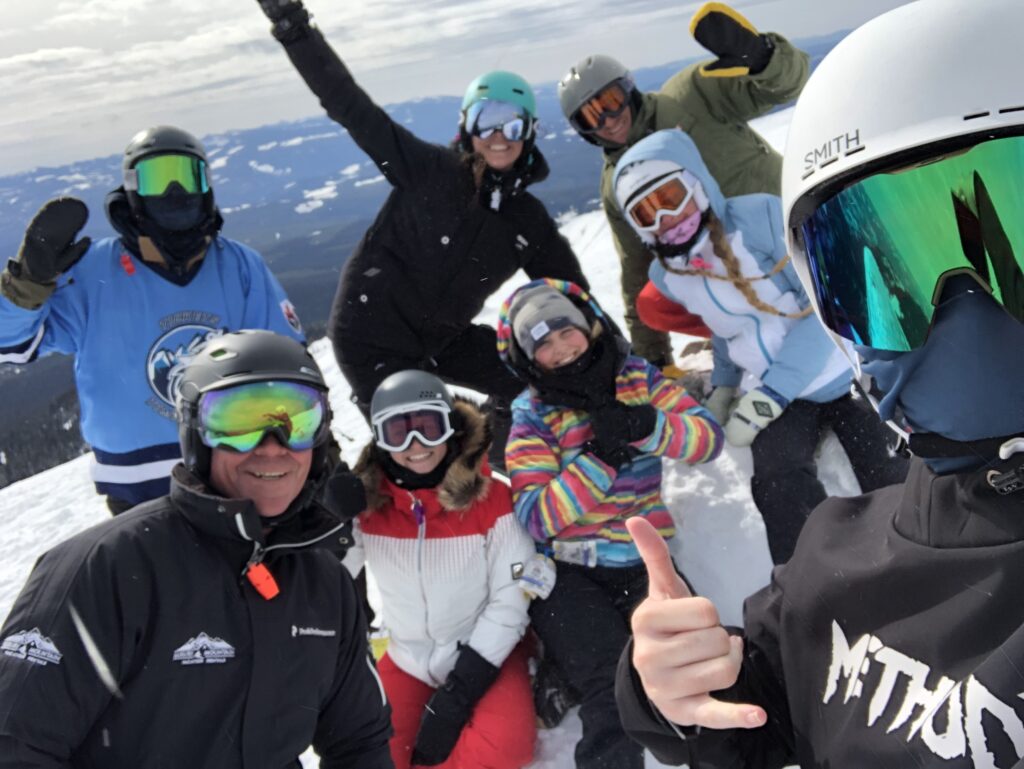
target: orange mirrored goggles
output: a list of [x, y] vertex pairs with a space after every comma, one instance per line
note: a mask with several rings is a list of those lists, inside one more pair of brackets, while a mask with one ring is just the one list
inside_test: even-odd
[[644, 231], [656, 230], [662, 218], [680, 213], [694, 196], [694, 190], [683, 181], [682, 171], [658, 180], [653, 188], [649, 188], [635, 201], [627, 205], [628, 214], [635, 226]]
[[619, 116], [629, 105], [629, 95], [632, 89], [631, 83], [621, 79], [611, 83], [585, 102], [570, 118], [570, 122], [577, 131], [588, 134], [593, 133], [603, 128], [607, 120]]

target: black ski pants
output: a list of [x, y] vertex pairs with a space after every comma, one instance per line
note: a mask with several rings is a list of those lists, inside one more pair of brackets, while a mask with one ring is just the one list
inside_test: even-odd
[[[491, 415], [494, 440], [489, 457], [491, 466], [500, 469], [504, 469], [504, 451], [511, 425], [510, 403], [525, 387], [502, 362], [497, 354], [495, 330], [488, 325], [471, 325], [447, 348], [433, 357], [422, 359], [404, 357], [382, 350], [365, 356], [370, 362], [351, 363], [340, 352], [339, 345], [334, 346], [341, 370], [352, 390], [352, 399], [368, 422], [372, 396], [378, 385], [392, 373], [408, 369], [420, 369], [436, 375], [447, 383], [467, 387], [490, 396], [486, 409]], [[345, 348], [352, 349], [351, 340], [346, 340]]]
[[532, 600], [530, 611], [532, 625], [543, 644], [545, 658], [553, 662], [581, 697], [579, 714], [582, 724], [582, 736], [575, 748], [575, 769], [642, 769], [644, 763], [643, 748], [626, 735], [621, 725], [614, 695], [615, 674], [618, 660], [631, 634], [629, 620], [633, 609], [647, 596], [648, 586], [647, 572], [643, 565], [623, 568], [577, 566], [572, 564], [557, 563], [557, 582], [551, 594], [546, 600]]
[[863, 493], [905, 481], [909, 461], [892, 453], [898, 438], [868, 405], [847, 395], [825, 404], [796, 399], [783, 411], [782, 415], [761, 432], [752, 444], [754, 474], [750, 482], [753, 499], [764, 520], [771, 558], [775, 564], [785, 563], [791, 557], [801, 529], [810, 512], [828, 496], [817, 475], [815, 452], [825, 430], [831, 428], [844, 448]]

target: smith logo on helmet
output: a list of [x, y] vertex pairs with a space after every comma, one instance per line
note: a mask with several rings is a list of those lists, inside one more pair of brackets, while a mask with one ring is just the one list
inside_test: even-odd
[[831, 139], [818, 148], [808, 152], [804, 156], [804, 172], [801, 178], [805, 179], [819, 169], [839, 160], [841, 156], [845, 157], [865, 149], [860, 139], [859, 129], [855, 129], [851, 132], [847, 132]]

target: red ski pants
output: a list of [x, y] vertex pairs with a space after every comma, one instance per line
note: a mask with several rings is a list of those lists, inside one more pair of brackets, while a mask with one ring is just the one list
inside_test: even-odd
[[[519, 769], [532, 761], [536, 736], [535, 716], [526, 655], [520, 645], [508, 656], [494, 683], [477, 704], [455, 747], [448, 760], [439, 765], [437, 769]], [[411, 755], [424, 707], [435, 690], [418, 679], [404, 672], [385, 654], [378, 662], [377, 668], [392, 709], [392, 724], [395, 732], [390, 741], [390, 750], [396, 769], [409, 769]]]

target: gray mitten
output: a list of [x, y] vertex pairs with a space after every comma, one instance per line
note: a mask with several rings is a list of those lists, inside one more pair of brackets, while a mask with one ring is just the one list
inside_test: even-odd
[[719, 424], [724, 426], [728, 420], [736, 401], [737, 395], [737, 388], [729, 386], [717, 386], [711, 393], [704, 402], [704, 406], [712, 415]]

